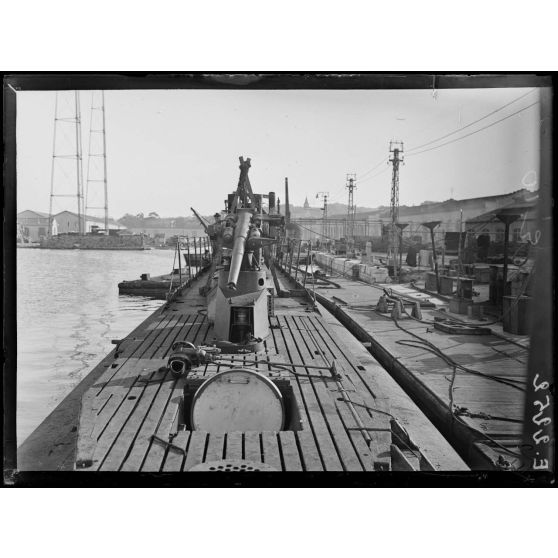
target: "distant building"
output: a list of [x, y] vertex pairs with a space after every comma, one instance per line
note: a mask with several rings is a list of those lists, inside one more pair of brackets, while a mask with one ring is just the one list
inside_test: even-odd
[[[73, 232], [78, 233], [79, 231], [79, 219], [78, 214], [70, 211], [63, 211], [53, 216], [53, 220], [57, 221], [55, 226], [53, 222], [53, 234], [61, 234]], [[94, 226], [103, 229], [105, 225], [104, 219], [91, 216], [86, 216], [85, 221], [85, 233], [92, 232]], [[108, 225], [109, 229], [123, 229], [124, 227], [114, 219], [108, 219]], [[57, 232], [54, 231], [55, 227]]]
[[[437, 236], [441, 237], [445, 232], [459, 232], [460, 222], [462, 218], [462, 231], [466, 231], [466, 223], [471, 219], [507, 206], [514, 203], [522, 203], [527, 199], [537, 195], [526, 189], [521, 189], [510, 193], [457, 200], [452, 199], [441, 202], [429, 202], [414, 206], [399, 206], [399, 223], [408, 223], [408, 227], [404, 230], [404, 237], [419, 239], [427, 244], [430, 240], [429, 231], [424, 227], [420, 225], [425, 222], [441, 221], [440, 225], [435, 229]], [[367, 217], [384, 225], [390, 225], [390, 211], [387, 207], [369, 212], [358, 214], [358, 218]]]
[[205, 232], [200, 226], [196, 228], [195, 226], [187, 227], [168, 227], [160, 226], [162, 227], [140, 226], [130, 226], [126, 229], [135, 234], [143, 234], [158, 240], [163, 241], [173, 236], [177, 236], [200, 237], [205, 236]]
[[303, 207], [305, 209], [309, 209], [310, 207], [307, 196], [306, 195], [305, 201]]
[[42, 237], [46, 237], [48, 233], [49, 221], [49, 215], [46, 213], [30, 210], [26, 210], [17, 214], [18, 241], [25, 242], [38, 242]]
[[464, 229], [465, 230], [476, 235], [487, 234], [492, 242], [504, 242], [505, 226], [503, 222], [498, 219], [497, 215], [500, 213], [517, 215], [520, 217], [515, 222], [511, 223], [509, 231], [509, 241], [517, 243], [527, 242], [529, 240], [535, 241], [537, 234], [537, 211], [538, 193], [535, 192], [516, 199], [503, 206], [475, 217], [467, 220]]
[[153, 217], [141, 218], [128, 215], [119, 220], [120, 224], [125, 226], [130, 231], [135, 234], [143, 234], [161, 243], [174, 236], [181, 235], [179, 236], [198, 237], [205, 236], [205, 232], [197, 219], [189, 217], [165, 218], [167, 217]]
[[[17, 214], [18, 241], [29, 242], [37, 242], [49, 235], [49, 216], [47, 213], [30, 210], [26, 210]], [[72, 232], [79, 233], [79, 219], [76, 213], [69, 211], [63, 211], [53, 215], [50, 234], [54, 235]], [[85, 222], [85, 231], [90, 233], [95, 226], [104, 229], [104, 219], [87, 216]], [[113, 219], [109, 219], [109, 229], [122, 229], [125, 228]]]
[[[523, 188], [512, 193], [458, 200], [451, 199], [443, 202], [425, 202], [415, 206], [399, 206], [399, 222], [408, 224], [403, 233], [403, 238], [430, 244], [430, 232], [421, 223], [432, 221], [441, 221], [440, 225], [435, 230], [436, 238], [441, 242], [447, 232], [459, 232], [461, 218], [462, 229], [464, 233], [471, 220], [478, 217], [491, 219], [492, 212], [515, 204], [522, 205], [536, 199], [537, 194]], [[306, 215], [299, 210], [294, 212], [295, 221], [300, 227], [300, 235], [303, 240], [325, 236], [335, 239], [339, 239], [347, 236], [346, 215], [331, 211], [325, 224], [311, 207], [312, 215]], [[381, 237], [391, 223], [389, 206], [358, 212], [355, 218], [354, 237]], [[515, 230], [521, 225], [512, 225], [510, 234], [514, 235], [526, 234], [526, 227], [534, 226], [535, 201], [521, 232]], [[492, 234], [499, 230], [503, 236], [504, 227], [492, 222], [486, 226]]]

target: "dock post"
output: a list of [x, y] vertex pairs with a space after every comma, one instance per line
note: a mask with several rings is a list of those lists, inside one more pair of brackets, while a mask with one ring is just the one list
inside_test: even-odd
[[299, 263], [300, 257], [301, 246], [302, 240], [300, 239], [297, 241], [299, 242], [297, 258], [296, 266], [295, 271], [295, 278], [294, 276], [295, 283], [296, 283], [298, 272]]
[[182, 287], [182, 271], [181, 256], [182, 258], [180, 247], [180, 236], [178, 236], [177, 239], [177, 247], [179, 266], [179, 286]]
[[191, 263], [190, 248], [189, 237], [187, 237], [187, 245], [188, 265], [188, 270], [189, 280], [190, 282], [192, 278], [191, 269]]
[[291, 274], [292, 269], [293, 251], [293, 244], [292, 240], [289, 240], [288, 247], [288, 252], [290, 256], [288, 265], [287, 273], [291, 276], [292, 276], [292, 272]]
[[303, 288], [305, 288], [308, 272], [308, 266], [310, 261], [311, 255], [311, 240], [309, 240], [308, 243], [308, 251], [306, 267], [305, 271], [305, 275], [303, 281]]
[[439, 274], [437, 257], [435, 245], [434, 228], [438, 226], [442, 221], [434, 221], [432, 222], [422, 223], [422, 225], [430, 230], [433, 254], [433, 260], [435, 269], [436, 283], [437, 292], [440, 293], [440, 281]]
[[504, 257], [503, 278], [502, 301], [501, 303], [503, 308], [503, 299], [506, 295], [508, 268], [509, 235], [510, 224], [519, 219], [521, 215], [514, 214], [510, 214], [502, 212], [496, 215], [499, 220], [504, 223], [505, 227], [504, 240]]
[[197, 278], [198, 272], [197, 262], [198, 258], [197, 253], [197, 237], [194, 237], [194, 261], [196, 265], [196, 271], [194, 277], [195, 278]]
[[204, 260], [205, 256], [206, 244], [206, 238], [201, 236], [200, 241], [200, 268], [203, 267]]
[[403, 230], [408, 226], [408, 223], [396, 223], [396, 227], [398, 228], [399, 234], [398, 250], [399, 254], [399, 267], [397, 270], [397, 263], [395, 260], [394, 272], [394, 276], [397, 280], [397, 282], [401, 282], [402, 255], [403, 234]]

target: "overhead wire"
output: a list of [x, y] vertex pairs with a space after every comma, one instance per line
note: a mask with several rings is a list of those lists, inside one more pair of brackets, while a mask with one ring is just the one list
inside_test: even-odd
[[520, 100], [529, 95], [538, 89], [534, 88], [506, 104], [500, 107], [476, 120], [462, 127], [437, 138], [429, 141], [420, 145], [406, 149], [406, 154], [437, 142], [450, 136], [461, 132], [466, 129], [483, 120], [497, 113]]
[[514, 116], [540, 103], [537, 101], [530, 104], [517, 111], [514, 112], [504, 117], [465, 135], [432, 147], [411, 153], [407, 153], [406, 156], [410, 157], [430, 151], [446, 146], [471, 136], [489, 128]]
[[370, 176], [369, 176], [366, 178], [359, 180], [359, 183], [365, 182], [369, 180], [373, 179], [385, 173], [389, 168], [387, 165], [383, 170]]
[[372, 172], [378, 168], [385, 162], [386, 162], [387, 158], [384, 156], [378, 163], [368, 170], [361, 173], [357, 173], [357, 177], [361, 178]]

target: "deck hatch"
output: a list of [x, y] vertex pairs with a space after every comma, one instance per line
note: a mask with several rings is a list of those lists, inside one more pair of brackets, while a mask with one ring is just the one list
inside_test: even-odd
[[[211, 432], [250, 431], [264, 431], [301, 430], [301, 421], [300, 414], [289, 379], [284, 375], [269, 375], [247, 368], [226, 370], [206, 376], [193, 374], [185, 380], [182, 403], [180, 410], [180, 417], [177, 427], [192, 431], [200, 429]], [[216, 410], [220, 416], [208, 421], [209, 410], [214, 415]], [[248, 418], [247, 414], [251, 414], [252, 420]], [[244, 420], [238, 415], [245, 415]]]

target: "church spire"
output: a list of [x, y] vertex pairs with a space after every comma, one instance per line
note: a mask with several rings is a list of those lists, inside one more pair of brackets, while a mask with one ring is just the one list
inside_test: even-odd
[[306, 196], [304, 204], [304, 209], [308, 209], [310, 207], [309, 204], [307, 196]]

